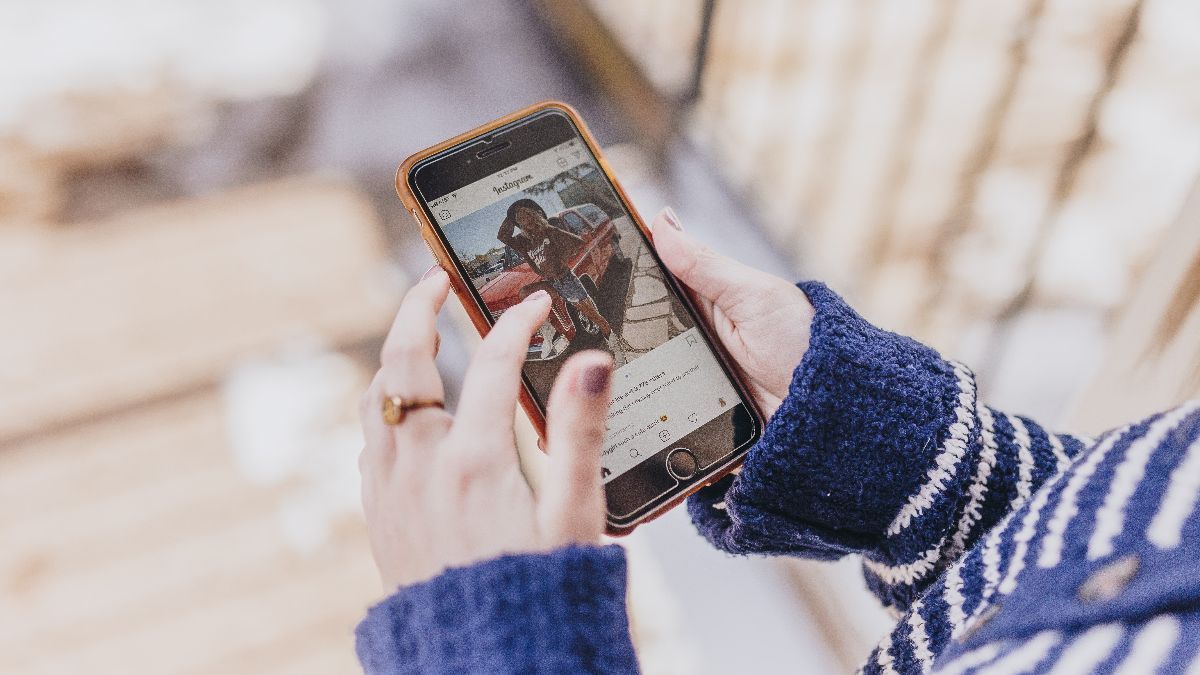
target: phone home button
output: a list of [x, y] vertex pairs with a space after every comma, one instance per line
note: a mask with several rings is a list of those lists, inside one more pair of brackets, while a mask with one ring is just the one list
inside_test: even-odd
[[683, 448], [678, 448], [667, 454], [666, 464], [668, 471], [675, 477], [681, 480], [685, 480], [690, 478], [695, 475], [699, 467], [697, 457], [690, 451]]

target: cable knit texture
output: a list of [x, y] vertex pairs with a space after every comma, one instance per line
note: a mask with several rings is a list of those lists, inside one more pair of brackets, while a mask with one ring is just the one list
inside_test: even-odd
[[[946, 441], [960, 391], [959, 379], [967, 380], [972, 397], [974, 386], [968, 373], [960, 379], [953, 364], [944, 361], [934, 351], [910, 339], [889, 334], [865, 322], [824, 285], [811, 283], [801, 285], [816, 309], [809, 348], [795, 372], [789, 394], [768, 424], [763, 439], [751, 452], [740, 477], [727, 479], [691, 502], [699, 529], [718, 547], [734, 553], [803, 554], [812, 557], [835, 558], [848, 553], [880, 549], [884, 544], [887, 530], [903, 503], [921, 488], [929, 468]], [[947, 496], [961, 487], [961, 474], [942, 481], [947, 485], [922, 509], [935, 518], [948, 519], [955, 504]], [[727, 506], [725, 514], [707, 507], [722, 499]]]
[[[794, 373], [788, 396], [769, 422], [763, 439], [750, 453], [740, 476], [725, 479], [690, 499], [689, 510], [698, 528], [715, 546], [732, 553], [791, 554], [828, 559], [855, 552], [864, 556], [868, 584], [884, 604], [907, 609], [942, 569], [977, 540], [979, 535], [1011, 509], [1013, 494], [1029, 492], [1050, 474], [1056, 447], [1065, 458], [1084, 447], [1078, 439], [1051, 436], [1030, 420], [1009, 422], [1009, 417], [978, 404], [974, 376], [964, 365], [942, 359], [937, 352], [906, 337], [884, 331], [866, 322], [822, 283], [801, 283], [815, 309], [809, 348]], [[1025, 434], [1017, 440], [1014, 424], [1021, 425]]]
[[[700, 532], [717, 547], [734, 554], [796, 555], [825, 559], [860, 554], [868, 587], [901, 616], [862, 666], [866, 674], [1069, 672], [1200, 672], [1200, 400], [1092, 438], [1051, 433], [1034, 421], [980, 404], [972, 372], [924, 346], [869, 325], [821, 283], [801, 284], [816, 310], [808, 351], [795, 371], [788, 395], [736, 477], [729, 476], [689, 499], [688, 508]], [[360, 655], [368, 672], [629, 672], [635, 669], [624, 610], [624, 564], [619, 549], [573, 548], [549, 554], [508, 557], [464, 568], [402, 591], [372, 610], [358, 631]]]
[[545, 554], [509, 555], [467, 567], [448, 570], [434, 579], [403, 588], [371, 609], [356, 631], [358, 656], [366, 673], [373, 675], [420, 673], [631, 673], [638, 672], [625, 611], [625, 560], [622, 548], [611, 546], [571, 546]]

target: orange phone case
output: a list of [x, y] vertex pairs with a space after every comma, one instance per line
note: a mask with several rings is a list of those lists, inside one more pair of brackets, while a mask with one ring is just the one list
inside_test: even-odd
[[[439, 265], [448, 272], [454, 290], [480, 335], [486, 335], [491, 327], [485, 309], [478, 306], [467, 285], [469, 281], [459, 272], [450, 253], [437, 235], [433, 222], [428, 218], [417, 197], [408, 184], [407, 177], [412, 168], [419, 162], [446, 149], [487, 134], [503, 126], [546, 109], [558, 109], [571, 119], [630, 215], [632, 222], [641, 230], [647, 241], [653, 242], [651, 233], [612, 171], [597, 142], [578, 113], [568, 104], [556, 101], [543, 101], [502, 117], [413, 154], [402, 162], [398, 168], [395, 181], [397, 194], [408, 212], [417, 222], [423, 239]], [[730, 358], [707, 324], [702, 321], [689, 295], [671, 275], [669, 282], [696, 319], [695, 323], [703, 333], [733, 380], [745, 404], [752, 414], [761, 435], [764, 420], [740, 380]], [[694, 485], [666, 503], [646, 514], [626, 527], [607, 522], [607, 531], [609, 535], [621, 536], [633, 531], [638, 526], [663, 514], [703, 487], [716, 481], [740, 467], [745, 456], [745, 450], [716, 472], [706, 483]], [[527, 387], [522, 386], [519, 401], [540, 436], [545, 438], [545, 417]]]

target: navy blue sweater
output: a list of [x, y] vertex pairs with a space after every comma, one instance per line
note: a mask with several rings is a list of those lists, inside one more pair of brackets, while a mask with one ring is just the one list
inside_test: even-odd
[[[689, 511], [700, 532], [717, 547], [735, 554], [793, 555], [826, 560], [859, 554], [869, 587], [899, 620], [862, 666], [865, 673], [1186, 672], [1200, 664], [1200, 521], [1200, 401], [1106, 433], [1098, 439], [1049, 432], [1029, 418], [1007, 414], [980, 403], [971, 370], [910, 339], [882, 331], [863, 320], [822, 284], [801, 284], [816, 309], [809, 348], [794, 374], [789, 393], [738, 475], [727, 477], [688, 500]], [[625, 565], [621, 548], [584, 546], [485, 561], [403, 589], [373, 608], [358, 629], [358, 653], [367, 673], [637, 672], [625, 611]]]

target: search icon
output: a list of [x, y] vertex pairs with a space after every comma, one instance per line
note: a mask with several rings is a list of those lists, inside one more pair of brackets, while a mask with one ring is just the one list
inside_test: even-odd
[[640, 452], [639, 450], [635, 448], [631, 448], [629, 452], [631, 458], [636, 458], [640, 457]]

